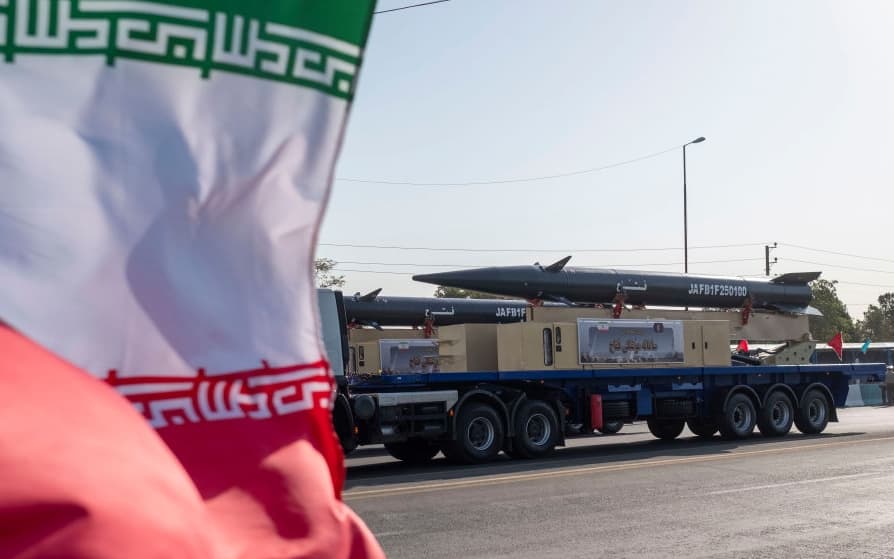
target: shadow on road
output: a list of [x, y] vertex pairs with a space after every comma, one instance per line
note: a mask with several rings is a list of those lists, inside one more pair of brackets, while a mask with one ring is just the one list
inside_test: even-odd
[[[702, 439], [696, 437], [682, 438], [671, 441], [652, 440], [631, 442], [606, 443], [560, 448], [550, 457], [532, 460], [514, 460], [502, 453], [494, 462], [480, 465], [457, 465], [448, 462], [440, 455], [425, 466], [415, 466], [396, 461], [384, 463], [348, 466], [345, 490], [371, 485], [384, 486], [412, 482], [460, 479], [480, 475], [496, 475], [552, 469], [605, 464], [621, 464], [632, 461], [651, 459], [666, 459], [728, 453], [745, 448], [759, 449], [765, 447], [780, 446], [780, 443], [799, 444], [808, 444], [867, 434], [863, 432], [843, 433], [812, 435], [793, 434], [782, 438], [766, 438], [756, 435], [744, 440], [728, 441], [720, 438]], [[362, 449], [351, 457], [387, 456], [387, 452], [382, 448]], [[624, 436], [620, 433], [611, 437], [613, 441]]]

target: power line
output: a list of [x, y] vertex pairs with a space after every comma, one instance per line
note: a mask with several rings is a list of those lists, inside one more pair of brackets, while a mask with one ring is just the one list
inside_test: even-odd
[[850, 285], [870, 287], [876, 287], [890, 289], [894, 289], [894, 285], [890, 285], [867, 283], [851, 282], [834, 280], [839, 284], [846, 285]]
[[890, 274], [894, 274], [894, 271], [880, 270], [860, 268], [847, 266], [843, 266], [831, 264], [787, 258], [784, 260], [788, 261], [827, 267], [857, 271]]
[[[383, 249], [413, 251], [451, 252], [484, 253], [560, 253], [564, 254], [583, 253], [622, 253], [675, 251], [682, 250], [683, 247], [647, 248], [601, 249], [534, 249], [528, 248], [524, 249], [516, 248], [460, 248], [384, 245], [375, 245], [344, 243], [319, 243], [320, 246], [371, 249]], [[750, 247], [757, 246], [762, 246], [766, 243], [743, 243], [739, 244], [717, 245], [690, 246], [688, 250]]]
[[674, 147], [635, 158], [598, 167], [549, 175], [511, 179], [483, 180], [463, 182], [426, 182], [398, 181], [379, 179], [345, 178], [336, 178], [337, 181], [373, 184], [425, 187], [457, 187], [487, 185], [505, 184], [529, 182], [562, 178], [598, 172], [630, 164], [659, 156], [680, 149], [680, 145]]
[[[418, 272], [401, 271], [403, 272], [379, 270], [367, 270], [343, 268], [337, 265], [332, 269], [339, 272], [366, 273], [377, 274], [400, 275], [409, 276], [414, 275]], [[638, 268], [644, 266], [679, 266], [683, 262], [669, 262], [667, 263], [659, 263], [626, 265], [622, 264], [610, 265], [603, 265], [599, 268]], [[404, 265], [424, 267], [429, 266], [446, 266], [455, 267], [451, 265], [435, 265], [413, 264], [399, 264], [368, 262], [344, 262], [347, 264], [375, 265], [394, 266]], [[718, 260], [710, 261], [689, 262], [691, 264], [734, 263], [752, 261], [760, 261], [764, 259], [756, 258], [754, 259]], [[456, 267], [462, 267], [462, 265], [456, 265]]]
[[[342, 264], [355, 265], [401, 266], [422, 267], [470, 268], [479, 267], [483, 267], [479, 264], [435, 264], [413, 263], [376, 262], [362, 261], [338, 261], [335, 268]], [[679, 262], [644, 263], [636, 264], [601, 264], [592, 267], [609, 268], [627, 268], [645, 266], [678, 266], [684, 263], [681, 261]], [[700, 261], [690, 262], [690, 264], [705, 264], [728, 263], [734, 263], [756, 261], [762, 261], [764, 258], [748, 258], [744, 259], [736, 259], [714, 260]]]
[[786, 243], [778, 243], [781, 247], [785, 246], [798, 249], [847, 257], [884, 262], [894, 263], [894, 259], [888, 259], [876, 257], [865, 256], [822, 249], [813, 248], [805, 246]]
[[393, 275], [410, 276], [415, 275], [415, 272], [395, 272], [389, 271], [367, 270], [347, 269], [335, 267], [332, 269], [342, 272], [360, 273], [383, 274]]
[[375, 14], [379, 14], [403, 10], [435, 4], [449, 1], [451, 0], [432, 0], [432, 1], [410, 5], [389, 9], [372, 12]]

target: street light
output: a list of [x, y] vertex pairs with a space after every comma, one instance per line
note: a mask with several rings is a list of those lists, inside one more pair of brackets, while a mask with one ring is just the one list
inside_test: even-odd
[[691, 144], [701, 143], [701, 142], [705, 141], [705, 137], [699, 137], [683, 145], [683, 187], [684, 209], [684, 273], [688, 273], [688, 227], [687, 204], [687, 192], [686, 169], [686, 147]]

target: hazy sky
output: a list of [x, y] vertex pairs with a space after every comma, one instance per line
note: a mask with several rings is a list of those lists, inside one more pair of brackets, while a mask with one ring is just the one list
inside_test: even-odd
[[[452, 0], [446, 3], [376, 16], [337, 177], [418, 182], [467, 182], [543, 176], [609, 165], [668, 149], [703, 135], [708, 141], [688, 148], [690, 273], [762, 275], [765, 243], [779, 242], [773, 273], [822, 270], [826, 279], [840, 280], [839, 293], [856, 319], [884, 291], [894, 291], [894, 190], [894, 1], [750, 1]], [[391, 295], [431, 295], [434, 286], [412, 282], [410, 274], [460, 267], [544, 263], [572, 253], [571, 265], [683, 271], [682, 154], [680, 148], [656, 157], [594, 173], [542, 181], [457, 187], [405, 186], [336, 181], [317, 254], [338, 260], [350, 293], [382, 287]], [[357, 248], [331, 244], [465, 249], [450, 251]], [[415, 2], [407, 0], [380, 0], [379, 10]]]

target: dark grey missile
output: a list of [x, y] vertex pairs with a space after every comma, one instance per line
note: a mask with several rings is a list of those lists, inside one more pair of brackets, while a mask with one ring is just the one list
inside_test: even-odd
[[346, 319], [350, 323], [373, 326], [425, 326], [426, 319], [430, 319], [434, 326], [474, 323], [503, 323], [520, 322], [525, 320], [528, 303], [522, 300], [440, 298], [379, 296], [380, 289], [365, 295], [344, 296], [344, 303]]
[[821, 272], [785, 274], [771, 279], [748, 279], [739, 277], [707, 276], [673, 273], [566, 267], [570, 256], [548, 266], [512, 266], [480, 268], [412, 276], [414, 280], [428, 283], [532, 300], [554, 301], [579, 304], [602, 304], [614, 302], [620, 294], [625, 304], [675, 307], [742, 308], [749, 305], [753, 308], [805, 314], [819, 314], [809, 304], [813, 296], [808, 283], [818, 278]]

